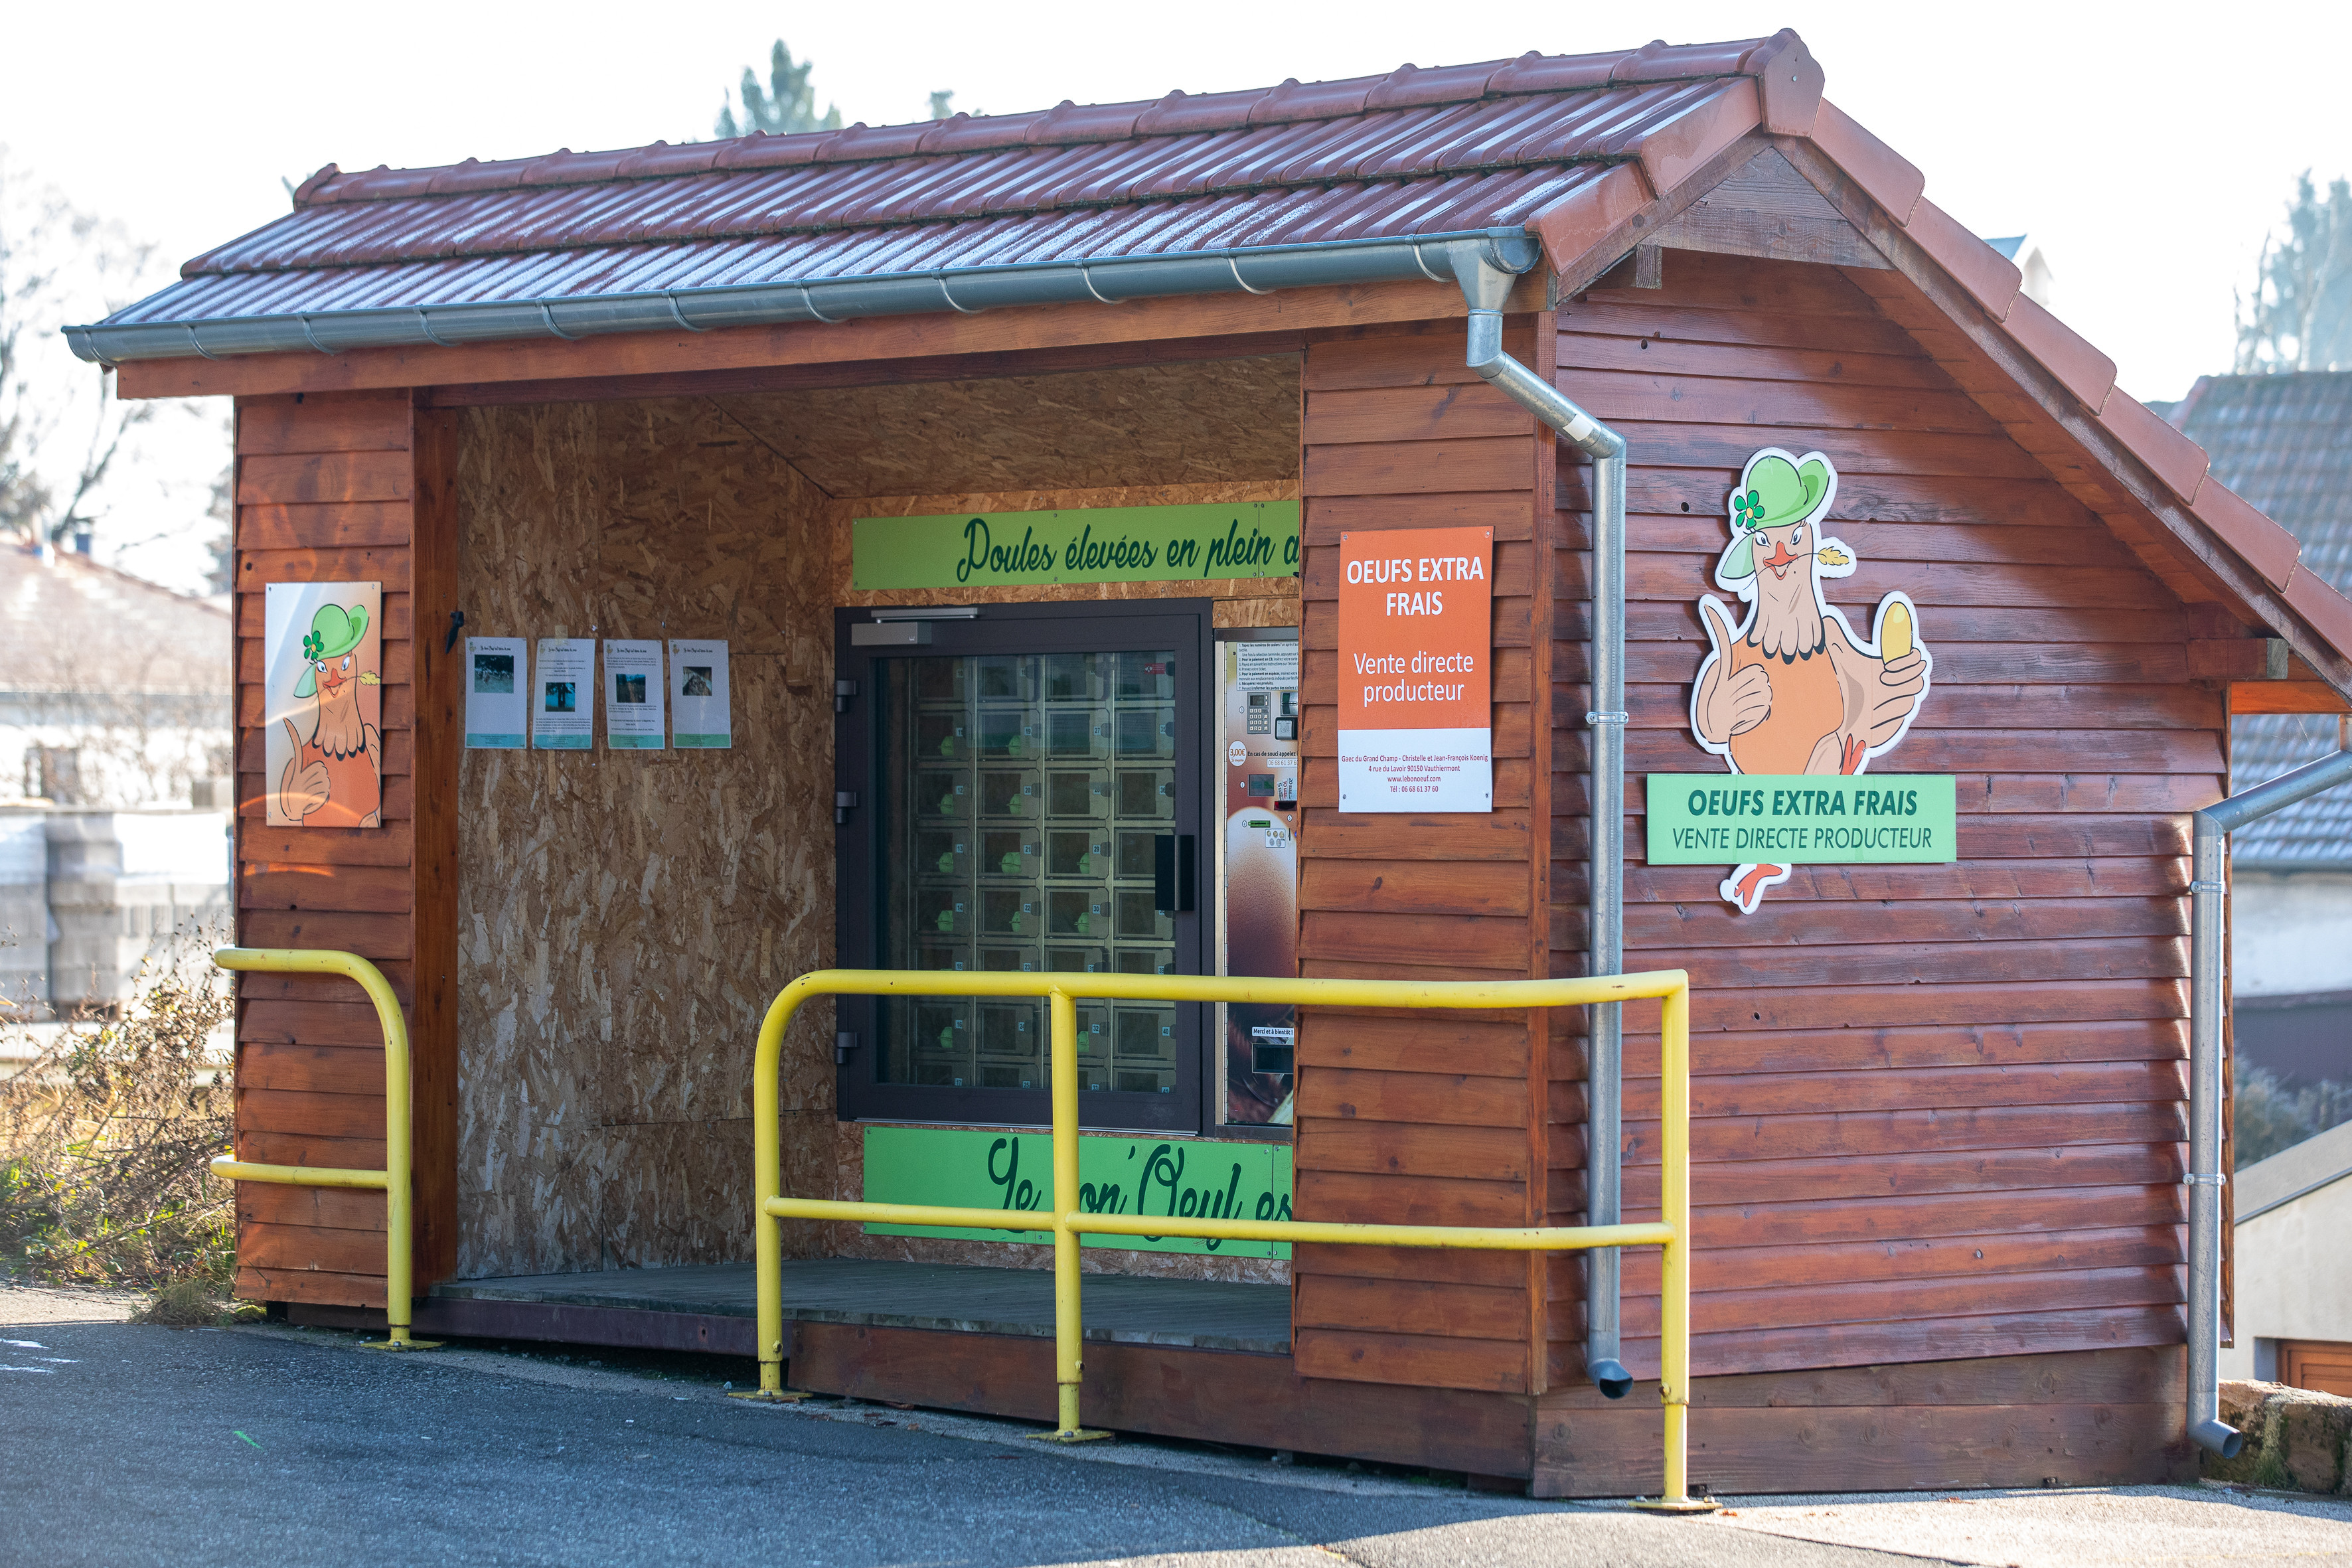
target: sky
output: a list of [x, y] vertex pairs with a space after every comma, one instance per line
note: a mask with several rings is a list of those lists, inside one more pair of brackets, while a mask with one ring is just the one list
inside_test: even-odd
[[[287, 187], [323, 164], [410, 166], [708, 138], [726, 90], [781, 33], [847, 120], [881, 124], [925, 118], [930, 91], [952, 89], [956, 109], [992, 112], [1316, 79], [1492, 58], [1751, 37], [1795, 26], [1826, 70], [1828, 97], [1926, 172], [1927, 196], [1980, 235], [2032, 234], [2055, 268], [2055, 311], [2118, 363], [2120, 384], [2141, 398], [2169, 399], [2231, 363], [2233, 290], [2250, 289], [2263, 243], [2306, 167], [2323, 181], [2352, 173], [2352, 117], [2344, 110], [2343, 61], [2352, 58], [2352, 5], [2250, 3], [2230, 8], [2071, 4], [1947, 6], [1821, 0], [1573, 7], [1194, 0], [1175, 7], [919, 1], [795, 9], [712, 0], [674, 10], [579, 0], [562, 7], [417, 0], [395, 9], [308, 5], [24, 6], [6, 24], [14, 70], [0, 100], [5, 177], [20, 189], [43, 184], [157, 247], [159, 285], [177, 263], [282, 215]], [[226, 407], [202, 403], [159, 409], [112, 484], [96, 547], [101, 558], [184, 589], [201, 584], [208, 489], [227, 458]], [[43, 368], [60, 385], [87, 390], [98, 373], [67, 357]]]

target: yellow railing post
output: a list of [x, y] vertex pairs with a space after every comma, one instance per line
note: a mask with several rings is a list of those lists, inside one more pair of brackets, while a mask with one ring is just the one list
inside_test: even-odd
[[388, 1338], [371, 1346], [396, 1351], [436, 1348], [434, 1342], [413, 1340], [413, 1135], [411, 1060], [405, 1021], [396, 996], [378, 967], [353, 953], [330, 950], [261, 949], [230, 946], [215, 952], [215, 964], [228, 971], [337, 974], [358, 983], [375, 1007], [383, 1039], [385, 1075], [385, 1169], [382, 1171], [267, 1164], [222, 1157], [210, 1162], [211, 1172], [228, 1180], [297, 1185], [383, 1190], [386, 1194], [386, 1309]]
[[1075, 1225], [1080, 1207], [1080, 1149], [1075, 998], [1058, 986], [1049, 992], [1056, 1363], [1058, 1425], [1053, 1437], [1065, 1442], [1097, 1440], [1109, 1435], [1083, 1428], [1080, 1419], [1080, 1394], [1083, 1371], [1082, 1265], [1080, 1235]]
[[1661, 1063], [1661, 1220], [1671, 1234], [1662, 1248], [1661, 1396], [1663, 1417], [1663, 1484], [1660, 1499], [1638, 1500], [1636, 1506], [1658, 1511], [1703, 1511], [1714, 1509], [1712, 1501], [1690, 1499], [1687, 1489], [1687, 1423], [1690, 1396], [1690, 1258], [1688, 990], [1686, 984], [1662, 996]]
[[[1686, 1447], [1690, 1375], [1689, 982], [1681, 970], [1564, 980], [1458, 983], [1100, 974], [1076, 981], [1066, 975], [878, 971], [820, 971], [800, 976], [780, 993], [763, 1020], [753, 1067], [755, 1238], [761, 1387], [745, 1398], [801, 1398], [781, 1385], [784, 1355], [780, 1219], [786, 1217], [983, 1230], [1034, 1230], [1034, 1212], [785, 1197], [782, 1194], [777, 1080], [782, 1037], [798, 1005], [812, 994], [1044, 996], [1050, 1009], [1056, 1383], [1057, 1442], [1105, 1437], [1080, 1426], [1083, 1350], [1080, 1238], [1087, 1234], [1528, 1251], [1567, 1251], [1602, 1247], [1663, 1247], [1662, 1397], [1664, 1410], [1663, 1496], [1638, 1505], [1678, 1512], [1703, 1511], [1716, 1505], [1687, 1496]], [[1083, 1213], [1075, 1003], [1079, 994], [1108, 1000], [1254, 1003], [1429, 1009], [1551, 1007], [1654, 997], [1662, 999], [1662, 1211], [1659, 1221], [1601, 1226], [1479, 1227]]]
[[781, 1048], [787, 1028], [803, 997], [817, 990], [815, 975], [799, 977], [780, 993], [766, 1012], [757, 1043], [752, 1092], [754, 1114], [754, 1223], [757, 1336], [760, 1384], [758, 1390], [740, 1391], [736, 1396], [769, 1402], [787, 1402], [807, 1398], [805, 1393], [784, 1389], [781, 1377], [785, 1356], [782, 1293], [782, 1251], [781, 1215], [770, 1205], [781, 1197], [781, 1143], [778, 1099]]

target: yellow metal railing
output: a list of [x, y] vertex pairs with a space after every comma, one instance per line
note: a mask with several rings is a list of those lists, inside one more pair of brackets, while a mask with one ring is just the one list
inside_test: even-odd
[[229, 971], [344, 975], [361, 985], [376, 1009], [384, 1041], [386, 1170], [368, 1170], [257, 1163], [224, 1157], [210, 1162], [212, 1173], [233, 1181], [383, 1191], [387, 1198], [386, 1310], [389, 1337], [369, 1347], [397, 1351], [436, 1348], [434, 1342], [415, 1341], [411, 1336], [413, 1188], [410, 1044], [400, 1005], [383, 973], [368, 961], [346, 952], [224, 947], [214, 953], [215, 963]]
[[[784, 1350], [781, 1218], [794, 1218], [993, 1230], [1052, 1230], [1055, 1250], [1058, 1441], [1080, 1441], [1104, 1435], [1083, 1430], [1079, 1418], [1082, 1347], [1080, 1245], [1082, 1236], [1173, 1236], [1217, 1239], [1540, 1251], [1657, 1245], [1664, 1249], [1660, 1394], [1664, 1408], [1664, 1483], [1661, 1499], [1643, 1506], [1682, 1511], [1713, 1507], [1687, 1497], [1686, 1437], [1689, 1378], [1688, 978], [1681, 970], [1571, 980], [1474, 983], [822, 970], [796, 978], [771, 1004], [759, 1036], [753, 1081], [759, 1387], [743, 1396], [773, 1400], [803, 1397], [782, 1386]], [[1654, 996], [1662, 1000], [1662, 1215], [1658, 1223], [1568, 1227], [1471, 1227], [1091, 1214], [1081, 1211], [1076, 1003], [1087, 999], [1431, 1009], [1516, 1009], [1615, 1003]], [[1053, 1186], [1051, 1215], [1023, 1211], [794, 1198], [781, 1194], [778, 1073], [782, 1039], [797, 1008], [813, 996], [836, 995], [1045, 997], [1050, 1011]]]

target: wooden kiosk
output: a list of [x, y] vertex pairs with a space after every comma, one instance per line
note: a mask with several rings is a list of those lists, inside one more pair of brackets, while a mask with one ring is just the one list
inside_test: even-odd
[[[2342, 710], [2352, 683], [2352, 606], [2298, 563], [2296, 541], [2205, 476], [2204, 453], [2113, 384], [2113, 364], [2021, 292], [2018, 270], [1922, 197], [1922, 175], [1834, 108], [1801, 39], [1520, 59], [1139, 103], [308, 180], [289, 216], [189, 264], [173, 288], [72, 337], [132, 397], [236, 396], [240, 941], [357, 952], [392, 977], [413, 1023], [419, 1329], [748, 1351], [750, 1053], [763, 1006], [793, 975], [824, 965], [1291, 966], [1305, 975], [1517, 978], [1585, 973], [1591, 869], [1591, 466], [1467, 364], [1455, 240], [1520, 258], [1501, 346], [1628, 443], [1623, 964], [1694, 976], [1697, 1373], [1691, 1475], [1721, 1491], [2147, 1480], [2182, 1472], [2189, 815], [2225, 793], [2231, 712]], [[1107, 1338], [1088, 1352], [1089, 1424], [1526, 1479], [1538, 1495], [1619, 1495], [1656, 1485], [1655, 1391], [1611, 1403], [1585, 1380], [1584, 1264], [1469, 1253], [1092, 1251]], [[1152, 1203], [1262, 1203], [1307, 1217], [1444, 1224], [1578, 1223], [1587, 1208], [1587, 1021], [1578, 1016], [1218, 1018], [1103, 1012], [1088, 1120]], [[799, 1026], [782, 1076], [788, 1191], [1004, 1204], [1043, 1112], [1014, 1015], [844, 1008]], [[1051, 1342], [1018, 1320], [1039, 1247], [796, 1224], [795, 1384], [933, 1405], [1049, 1416]], [[1345, 810], [1342, 597], [1350, 550], [1387, 530], [1484, 530], [1491, 622], [1485, 810]], [[1848, 684], [1923, 649], [1933, 678], [1832, 718], [1830, 786], [1916, 775], [1949, 781], [1957, 852], [1894, 864], [1822, 855], [1728, 898], [1735, 865], [1653, 863], [1646, 779], [1822, 770], [1739, 760], [1836, 630]], [[380, 1164], [383, 1081], [372, 1010], [336, 981], [251, 975], [240, 983], [237, 1152], [265, 1163]], [[376, 811], [362, 826], [318, 826], [276, 737], [288, 726], [268, 585], [374, 584]], [[383, 1203], [373, 1194], [244, 1186], [239, 1289], [322, 1322], [383, 1310]], [[1830, 614], [1762, 668], [1780, 697], [1713, 710], [1701, 597], [1782, 593], [1792, 562]], [[1624, 1213], [1655, 1203], [1654, 1010], [1625, 1016]], [[618, 639], [646, 648], [675, 710], [661, 745], [617, 746], [603, 701]], [[527, 734], [471, 728], [483, 643], [523, 638]], [[534, 746], [554, 699], [535, 678], [587, 647], [585, 742]], [[1624, 1259], [1622, 1361], [1655, 1378], [1654, 1263]], [[359, 616], [292, 623], [324, 692]], [[1259, 846], [1276, 923], [1240, 930], [1234, 871]], [[725, 731], [685, 730], [686, 701], [725, 698]]]

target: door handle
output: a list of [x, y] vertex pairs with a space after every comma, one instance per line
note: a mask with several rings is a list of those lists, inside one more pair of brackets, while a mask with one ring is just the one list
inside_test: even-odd
[[1192, 912], [1196, 907], [1196, 840], [1193, 835], [1161, 835], [1155, 837], [1154, 888], [1154, 906], [1156, 912], [1170, 913]]

